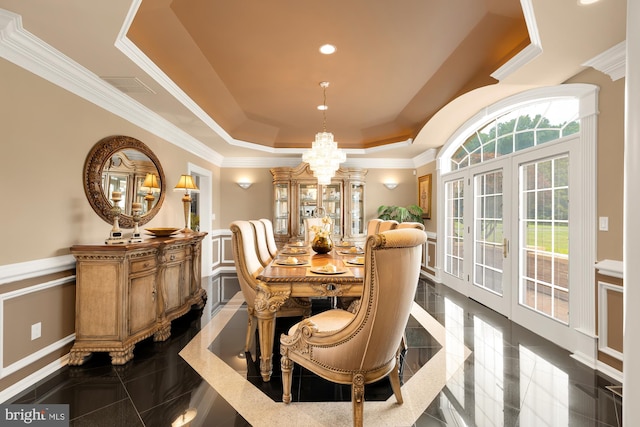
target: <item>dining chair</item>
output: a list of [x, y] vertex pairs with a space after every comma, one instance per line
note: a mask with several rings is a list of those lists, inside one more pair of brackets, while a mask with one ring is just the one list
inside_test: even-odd
[[417, 222], [401, 222], [403, 223], [399, 223], [396, 227], [397, 229], [406, 228], [414, 228], [422, 230], [425, 230], [425, 227], [423, 223]]
[[[249, 221], [239, 220], [231, 223], [230, 227], [232, 234], [232, 249], [238, 280], [247, 305], [248, 317], [248, 324], [245, 345], [245, 352], [249, 351], [252, 346], [257, 324], [257, 320], [254, 309], [256, 296], [257, 278], [264, 268], [260, 262], [255, 247], [254, 228]], [[289, 317], [298, 316], [309, 317], [311, 310], [311, 304], [309, 299], [299, 298], [288, 298], [276, 313], [276, 317]]]
[[264, 224], [265, 228], [267, 242], [267, 246], [270, 254], [273, 259], [277, 256], [278, 249], [274, 234], [274, 230], [272, 221], [266, 218], [261, 218], [260, 221]]
[[395, 220], [383, 220], [379, 225], [378, 229], [378, 233], [379, 233], [397, 228], [399, 222]]
[[259, 260], [263, 267], [265, 267], [271, 262], [273, 258], [270, 253], [268, 247], [266, 235], [266, 231], [264, 223], [259, 220], [249, 220], [252, 226], [254, 231], [255, 241], [255, 249], [257, 253]]
[[325, 311], [303, 320], [292, 327], [280, 337], [280, 345], [284, 403], [291, 403], [292, 370], [294, 362], [329, 381], [341, 384], [351, 384], [351, 391], [354, 426], [362, 426], [364, 413], [364, 385], [380, 380], [388, 375], [397, 404], [403, 402], [400, 384], [400, 345], [413, 303], [421, 268], [422, 246], [427, 239], [426, 232], [409, 228], [383, 232], [372, 236], [368, 236], [365, 247], [365, 275], [362, 302], [355, 313], [339, 309]]
[[367, 226], [367, 236], [377, 234], [378, 232], [378, 228], [382, 220], [378, 218], [373, 218], [368, 221]]

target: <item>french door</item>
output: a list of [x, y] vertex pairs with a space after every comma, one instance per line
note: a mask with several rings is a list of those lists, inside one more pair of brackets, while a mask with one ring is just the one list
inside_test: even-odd
[[472, 247], [471, 257], [467, 262], [471, 265], [468, 269], [470, 286], [468, 295], [472, 298], [509, 317], [511, 308], [512, 286], [510, 286], [511, 270], [509, 247], [510, 229], [510, 208], [513, 204], [512, 200], [510, 180], [510, 161], [500, 161], [495, 163], [485, 164], [475, 169], [469, 178], [473, 209], [469, 224], [470, 243]]
[[523, 326], [538, 324], [566, 326], [569, 322], [569, 279], [570, 275], [569, 248], [571, 229], [569, 218], [570, 208], [570, 184], [576, 175], [572, 170], [571, 149], [577, 141], [569, 141], [469, 167], [443, 177], [445, 210], [444, 214], [444, 283], [509, 318], [517, 317]]

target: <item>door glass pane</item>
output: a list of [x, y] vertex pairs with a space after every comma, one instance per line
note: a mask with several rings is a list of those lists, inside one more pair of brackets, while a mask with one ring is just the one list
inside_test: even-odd
[[333, 227], [332, 232], [334, 235], [341, 236], [343, 232], [341, 220], [342, 218], [341, 207], [342, 203], [341, 186], [339, 183], [332, 183], [322, 187], [322, 205], [324, 208], [325, 215], [331, 217], [333, 221]]
[[277, 183], [274, 187], [275, 194], [274, 215], [274, 235], [288, 235], [289, 231], [288, 227], [289, 223], [289, 194], [288, 183]]
[[464, 185], [463, 179], [452, 181], [445, 183], [445, 261], [444, 263], [446, 272], [462, 279], [463, 270], [462, 265], [464, 259], [463, 254], [464, 232], [463, 209]]
[[521, 304], [567, 324], [569, 320], [569, 235], [568, 231], [569, 221], [569, 189], [568, 182], [569, 160], [567, 155], [557, 157], [520, 166], [521, 181], [520, 186], [522, 204], [520, 216], [527, 219], [520, 222], [521, 244], [520, 293], [519, 300]]
[[[365, 226], [364, 213], [364, 184], [351, 184], [351, 213], [350, 211], [351, 219], [351, 230], [350, 235], [353, 236], [361, 235], [365, 233], [364, 226]], [[348, 204], [348, 201], [344, 202]]]
[[318, 207], [318, 188], [317, 184], [313, 184], [301, 183], [299, 186], [299, 193], [298, 197], [300, 201], [299, 223], [298, 230], [300, 230], [299, 237], [304, 236], [304, 220], [314, 216]]
[[503, 217], [502, 213], [503, 201], [502, 171], [498, 170], [474, 176], [475, 208], [474, 277], [473, 284], [500, 295], [503, 294], [502, 282], [503, 264]]

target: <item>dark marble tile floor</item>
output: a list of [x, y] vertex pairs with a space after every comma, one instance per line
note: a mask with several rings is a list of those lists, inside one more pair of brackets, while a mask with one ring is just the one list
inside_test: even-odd
[[[446, 328], [447, 334], [464, 338], [464, 345], [472, 351], [460, 370], [452, 373], [446, 385], [413, 425], [427, 427], [456, 426], [505, 426], [509, 427], [566, 426], [620, 427], [622, 410], [620, 397], [606, 387], [619, 384], [577, 362], [564, 350], [533, 334], [483, 306], [439, 285], [421, 280], [415, 300]], [[155, 343], [150, 339], [136, 345], [133, 360], [122, 366], [112, 366], [107, 355], [98, 353], [80, 367], [66, 367], [4, 403], [39, 404], [69, 403], [71, 426], [177, 426], [187, 410], [197, 402], [197, 416], [191, 426], [248, 426], [247, 421], [208, 384], [178, 353], [216, 313], [208, 314], [206, 306], [204, 311], [193, 311], [172, 323], [171, 337], [165, 342]], [[255, 354], [243, 352], [247, 310], [240, 309], [208, 349], [246, 378], [252, 384], [276, 402], [281, 400], [282, 388], [280, 378], [278, 349], [274, 349], [274, 370], [272, 382], [262, 383]], [[293, 402], [350, 401], [350, 387], [331, 384], [296, 366], [293, 381]], [[407, 381], [443, 347], [412, 318], [405, 330], [408, 348], [403, 360], [403, 381]], [[385, 400], [392, 394], [387, 379], [366, 387], [366, 401]], [[276, 336], [289, 327], [296, 319], [278, 319]], [[328, 304], [318, 299], [314, 304], [314, 310], [326, 309]], [[454, 353], [459, 350], [452, 344], [447, 350]]]

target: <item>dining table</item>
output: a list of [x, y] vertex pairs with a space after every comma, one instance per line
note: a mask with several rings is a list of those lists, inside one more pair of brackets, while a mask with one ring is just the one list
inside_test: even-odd
[[317, 254], [308, 246], [301, 243], [292, 243], [283, 247], [257, 277], [256, 299], [254, 307], [258, 330], [260, 351], [260, 368], [263, 381], [267, 382], [271, 379], [274, 341], [275, 337], [275, 323], [278, 309], [290, 298], [321, 297], [333, 298], [342, 297], [361, 297], [364, 283], [364, 252], [361, 247], [345, 244], [336, 246], [327, 254]]

